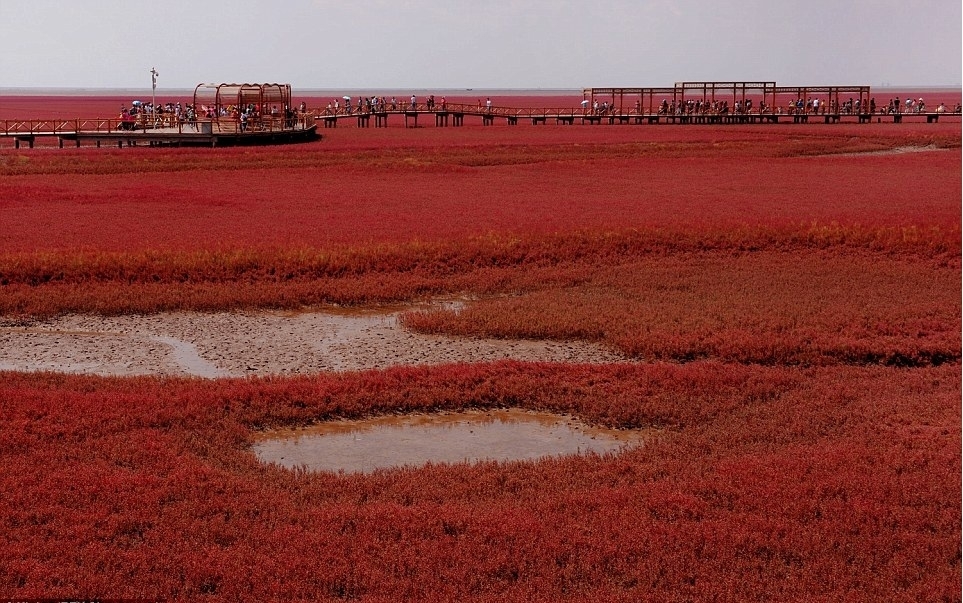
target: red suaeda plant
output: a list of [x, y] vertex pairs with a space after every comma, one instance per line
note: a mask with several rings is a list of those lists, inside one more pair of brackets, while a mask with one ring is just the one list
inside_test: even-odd
[[[339, 145], [260, 151], [248, 149], [70, 151], [29, 154], [6, 162], [9, 176], [0, 181], [0, 216], [15, 228], [0, 230], [0, 280], [7, 288], [4, 313], [152, 311], [181, 308], [280, 306], [302, 303], [370, 303], [443, 293], [492, 293], [519, 290], [518, 280], [535, 268], [575, 261], [602, 264], [630, 261], [633, 255], [712, 250], [792, 252], [797, 249], [855, 247], [886, 253], [959, 255], [959, 132], [933, 134], [954, 150], [893, 155], [799, 157], [807, 154], [854, 148], [895, 148], [919, 140], [919, 131], [870, 127], [875, 137], [852, 138], [852, 129], [822, 130], [801, 140], [787, 129], [667, 129], [654, 142], [624, 129], [609, 129], [609, 143], [594, 130], [526, 130], [511, 145], [503, 132], [490, 138], [471, 130], [412, 135], [415, 141], [401, 147], [397, 131], [389, 147]], [[142, 287], [146, 295], [128, 296], [126, 287]], [[349, 276], [330, 286], [316, 280]], [[586, 277], [570, 270], [564, 282]]]
[[[458, 313], [409, 314], [410, 327], [465, 335], [594, 339], [651, 362], [602, 365], [496, 363], [245, 380], [128, 379], [0, 372], [0, 595], [20, 598], [65, 596], [229, 600], [267, 599], [477, 601], [958, 600], [960, 577], [960, 133], [954, 124], [832, 126], [476, 128], [338, 129], [314, 144], [272, 149], [0, 150], [0, 316], [38, 316], [74, 312], [119, 313], [393, 302], [460, 293], [477, 300]], [[594, 424], [658, 430], [644, 445], [615, 455], [563, 457], [530, 462], [433, 465], [357, 475], [292, 471], [259, 463], [249, 447], [260, 429], [371, 415], [510, 406], [572, 413]], [[941, 148], [928, 152], [892, 153], [904, 147]]]
[[[838, 133], [800, 140], [785, 131], [754, 141], [752, 131], [672, 130], [661, 140], [613, 129], [614, 143], [597, 134], [566, 134], [569, 130], [552, 130], [551, 137], [531, 128], [519, 134], [511, 145], [503, 133], [491, 140], [457, 132], [444, 139], [419, 135], [406, 146], [339, 148], [337, 142], [269, 149], [69, 150], [0, 155], [0, 220], [18, 227], [0, 230], [1, 251], [189, 249], [390, 244], [457, 239], [495, 234], [523, 236], [580, 230], [663, 229], [700, 233], [741, 232], [754, 227], [937, 227], [959, 232], [959, 131], [943, 131], [926, 139], [906, 134], [852, 137]], [[927, 145], [935, 139], [956, 149], [926, 153], [838, 156], [837, 151], [891, 149], [906, 145]], [[817, 151], [827, 156], [799, 157]]]
[[565, 287], [549, 286], [517, 295], [480, 300], [462, 309], [422, 309], [402, 315], [403, 324], [414, 330], [465, 336], [539, 339], [579, 339], [603, 342], [634, 358], [682, 361], [707, 358], [767, 364], [876, 363], [913, 366], [958, 360], [960, 356], [960, 307], [959, 261], [891, 260], [885, 254], [800, 249], [794, 252], [681, 253], [606, 264], [582, 271]]
[[[906, 370], [826, 367], [806, 370], [702, 363], [587, 366], [503, 362], [284, 379], [204, 381], [143, 378], [115, 379], [0, 373], [0, 453], [3, 459], [0, 547], [0, 590], [21, 598], [63, 593], [180, 599], [321, 598], [460, 600], [665, 600], [845, 598], [854, 600], [952, 598], [959, 587], [960, 385], [959, 366]], [[441, 465], [380, 471], [370, 475], [310, 473], [260, 465], [249, 448], [254, 429], [370, 414], [500, 406], [565, 411], [597, 423], [626, 427], [657, 426], [662, 430], [641, 447], [615, 455], [567, 457], [525, 462]]]
[[[5, 314], [43, 316], [68, 312], [143, 313], [186, 309], [208, 311], [253, 307], [298, 308], [306, 305], [391, 303], [438, 295], [469, 295], [482, 298], [459, 310], [424, 310], [404, 315], [403, 324], [418, 331], [472, 336], [541, 339], [580, 339], [601, 342], [635, 358], [684, 361], [705, 358], [768, 364], [877, 363], [908, 366], [943, 363], [960, 358], [959, 258], [950, 257], [943, 237], [906, 242], [894, 239], [887, 251], [866, 249], [866, 241], [882, 241], [879, 231], [848, 241], [834, 240], [828, 248], [800, 233], [783, 239], [780, 250], [742, 250], [738, 242], [695, 240], [687, 250], [685, 237], [664, 241], [654, 236], [589, 234], [509, 242], [490, 239], [452, 245], [415, 245], [368, 253], [295, 251], [124, 255], [103, 253], [87, 256], [60, 254], [19, 256], [0, 277], [5, 289], [0, 308]], [[762, 237], [748, 247], [761, 246]]]

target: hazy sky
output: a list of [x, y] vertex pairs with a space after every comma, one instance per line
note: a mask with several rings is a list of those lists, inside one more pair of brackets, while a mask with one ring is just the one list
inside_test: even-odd
[[864, 85], [959, 86], [962, 79], [961, 0], [329, 0], [146, 0], [1, 0], [0, 87], [150, 88], [150, 67], [159, 71], [158, 88], [191, 88], [202, 82], [284, 82], [297, 89], [570, 88], [617, 86], [667, 86], [677, 81], [774, 81], [779, 85]]

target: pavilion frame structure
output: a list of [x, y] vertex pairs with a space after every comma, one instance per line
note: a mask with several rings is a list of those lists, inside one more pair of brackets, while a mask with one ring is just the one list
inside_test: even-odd
[[817, 97], [824, 102], [824, 107], [841, 107], [855, 94], [859, 101], [860, 113], [869, 113], [870, 86], [860, 85], [816, 86], [777, 86], [775, 82], [675, 82], [673, 87], [611, 87], [583, 89], [583, 96], [593, 107], [596, 100], [607, 101], [612, 109], [621, 114], [636, 113], [652, 115], [657, 114], [663, 101], [670, 102], [675, 106], [691, 101], [701, 101], [705, 103], [724, 101], [730, 102], [733, 108], [738, 101], [744, 107], [747, 100], [755, 98], [764, 101], [771, 111], [777, 109], [780, 99], [789, 99], [794, 102], [799, 99], [806, 101]]
[[217, 114], [229, 107], [243, 108], [253, 105], [257, 111], [263, 114], [268, 114], [273, 106], [283, 111], [291, 107], [292, 92], [290, 84], [279, 84], [275, 83], [253, 84], [245, 83], [241, 84], [231, 83], [212, 84], [202, 83], [195, 88], [193, 100], [195, 109], [213, 106]]

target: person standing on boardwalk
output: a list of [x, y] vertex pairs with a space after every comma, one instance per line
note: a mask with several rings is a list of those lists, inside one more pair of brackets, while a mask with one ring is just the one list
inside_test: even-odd
[[489, 96], [486, 100], [486, 112], [490, 113], [492, 110], [492, 103], [490, 98]]

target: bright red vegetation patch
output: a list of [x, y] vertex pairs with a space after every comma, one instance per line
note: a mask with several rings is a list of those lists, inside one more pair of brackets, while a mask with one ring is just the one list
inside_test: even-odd
[[955, 361], [960, 358], [961, 304], [958, 261], [949, 266], [920, 261], [897, 261], [875, 254], [829, 253], [799, 250], [788, 253], [683, 253], [608, 264], [583, 272], [566, 287], [551, 287], [475, 303], [460, 311], [437, 309], [404, 315], [404, 324], [414, 330], [484, 337], [578, 339], [603, 342], [631, 357], [653, 360], [687, 361], [708, 358], [775, 365], [842, 363], [916, 366]]
[[[787, 128], [755, 140], [752, 130], [662, 128], [663, 140], [650, 140], [641, 129], [611, 128], [615, 142], [602, 142], [595, 128], [518, 129], [527, 144], [509, 143], [507, 136], [485, 141], [482, 129], [460, 129], [441, 141], [436, 133], [412, 133], [409, 146], [344, 148], [335, 141], [275, 149], [59, 151], [0, 155], [0, 220], [18, 227], [0, 231], [0, 250], [205, 248], [390, 243], [414, 240], [448, 240], [496, 232], [523, 235], [585, 229], [666, 228], [712, 232], [748, 226], [782, 227], [803, 225], [932, 226], [959, 231], [959, 132], [928, 137], [905, 133], [852, 140], [847, 136], [796, 136]], [[796, 155], [880, 150], [932, 144], [956, 147], [946, 152], [806, 157]], [[621, 132], [637, 133], [623, 141]]]

